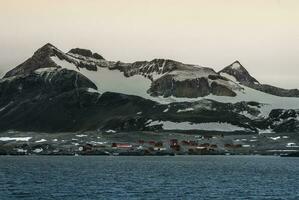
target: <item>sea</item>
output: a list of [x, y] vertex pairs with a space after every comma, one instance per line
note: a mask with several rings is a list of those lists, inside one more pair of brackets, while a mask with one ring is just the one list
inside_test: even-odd
[[0, 156], [0, 200], [26, 199], [31, 200], [56, 199], [54, 200], [109, 199], [214, 199], [267, 199], [271, 200], [280, 199], [299, 200], [299, 158], [271, 156], [175, 156], [147, 157], [97, 156]]

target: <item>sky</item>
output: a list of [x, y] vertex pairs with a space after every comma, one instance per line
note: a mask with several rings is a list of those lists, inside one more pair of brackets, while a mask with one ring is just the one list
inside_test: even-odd
[[299, 1], [295, 0], [159, 0], [28, 0], [24, 1], [16, 0], [0, 0], [0, 72], [4, 72], [21, 63], [32, 55], [34, 51], [49, 42], [64, 51], [77, 47], [86, 48], [99, 53], [108, 60], [131, 62], [139, 60], [151, 60], [155, 58], [167, 58], [190, 64], [194, 64], [213, 68], [217, 71], [237, 60], [256, 78], [261, 82], [285, 88], [299, 88], [299, 17]]

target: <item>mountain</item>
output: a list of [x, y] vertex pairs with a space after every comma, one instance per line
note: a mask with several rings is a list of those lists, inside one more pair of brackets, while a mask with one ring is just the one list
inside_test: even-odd
[[[206, 96], [212, 94], [222, 96], [234, 96], [237, 94], [233, 91], [242, 89], [238, 85], [227, 79], [217, 74], [213, 69], [190, 65], [170, 60], [160, 59], [156, 59], [149, 62], [146, 61], [130, 63], [114, 62], [104, 60], [102, 56], [96, 53], [92, 53], [91, 51], [77, 48], [71, 50], [65, 54], [51, 44], [47, 44], [35, 52], [33, 56], [20, 65], [8, 72], [5, 76], [5, 78], [17, 75], [31, 73], [37, 69], [42, 68], [66, 68], [79, 71], [99, 85], [98, 81], [103, 82], [110, 82], [109, 78], [117, 80], [123, 79], [123, 84], [119, 85], [119, 88], [109, 88], [110, 83], [104, 84], [103, 88], [108, 87], [105, 91], [114, 91], [123, 93], [127, 93], [135, 95], [141, 95], [145, 97], [152, 96], [157, 96], [170, 97], [168, 96], [193, 98]], [[143, 82], [141, 85], [135, 85], [136, 81]], [[133, 77], [128, 80], [127, 77]]]
[[242, 84], [242, 85], [246, 85], [259, 84], [259, 83], [255, 78], [251, 76], [247, 70], [243, 67], [239, 61], [236, 61], [234, 62], [220, 71], [219, 70], [219, 74], [223, 76], [233, 80]]
[[299, 90], [297, 89], [290, 89], [290, 90], [277, 87], [265, 84], [260, 84], [255, 78], [251, 76], [247, 70], [243, 67], [239, 61], [235, 61], [230, 65], [218, 72], [221, 76], [227, 77], [227, 78], [235, 81], [245, 86], [270, 94], [283, 97], [299, 97]]
[[75, 48], [66, 53], [63, 52], [51, 44], [46, 44], [35, 52], [33, 56], [5, 74], [4, 78], [0, 80], [0, 131], [11, 130], [57, 132], [95, 130], [107, 130], [130, 131], [134, 130], [187, 131], [197, 130], [201, 131], [232, 132], [299, 131], [299, 105], [296, 90], [280, 90], [275, 87], [261, 84], [237, 61], [217, 73], [213, 69], [166, 59], [155, 59], [151, 61], [139, 61], [132, 63], [126, 63], [119, 61], [108, 61], [101, 55], [86, 49]]

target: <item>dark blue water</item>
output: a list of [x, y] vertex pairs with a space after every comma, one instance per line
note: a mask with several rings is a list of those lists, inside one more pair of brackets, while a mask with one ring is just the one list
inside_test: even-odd
[[299, 158], [292, 158], [246, 156], [242, 157], [236, 156], [191, 156], [161, 157], [45, 157], [7, 157], [1, 156], [0, 161], [0, 199], [61, 199], [65, 200], [88, 199], [270, 199], [299, 199]]

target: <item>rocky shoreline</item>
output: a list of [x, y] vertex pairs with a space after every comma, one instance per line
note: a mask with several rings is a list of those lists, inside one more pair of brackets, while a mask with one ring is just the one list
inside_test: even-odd
[[20, 132], [0, 133], [0, 155], [19, 155], [74, 156], [80, 155], [117, 156], [163, 156], [186, 155], [286, 155], [293, 153], [299, 152], [299, 147], [297, 143], [299, 135], [295, 133], [283, 133], [239, 134], [221, 134], [215, 133], [203, 134], [195, 133], [191, 134], [172, 132], [153, 132], [149, 131], [145, 132], [116, 132], [112, 130], [106, 132], [67, 133], [40, 133], [32, 132], [28, 133]]

